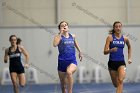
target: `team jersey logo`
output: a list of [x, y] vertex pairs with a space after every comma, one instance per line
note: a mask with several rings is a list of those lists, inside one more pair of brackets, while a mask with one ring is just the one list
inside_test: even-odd
[[124, 41], [113, 41], [113, 44], [124, 44]]
[[15, 53], [17, 54], [12, 54], [8, 56], [11, 58], [20, 57], [20, 53]]
[[74, 44], [74, 41], [65, 41], [64, 44]]

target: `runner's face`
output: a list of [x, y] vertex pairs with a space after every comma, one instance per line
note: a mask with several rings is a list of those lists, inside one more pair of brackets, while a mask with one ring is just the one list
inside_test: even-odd
[[120, 34], [122, 29], [122, 24], [120, 23], [116, 23], [114, 26], [115, 33], [116, 33]]
[[15, 37], [13, 37], [10, 39], [11, 45], [16, 45], [17, 41], [17, 38]]
[[69, 28], [68, 29], [68, 24], [66, 22], [62, 22], [64, 23], [61, 23], [60, 27], [60, 31], [61, 30], [65, 32], [68, 32]]

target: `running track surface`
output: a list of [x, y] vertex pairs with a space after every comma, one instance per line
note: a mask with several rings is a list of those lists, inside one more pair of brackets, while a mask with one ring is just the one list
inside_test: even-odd
[[[115, 93], [115, 89], [111, 83], [102, 83], [98, 84], [94, 83], [89, 83], [91, 84], [74, 84], [73, 93]], [[61, 93], [60, 86], [59, 84], [39, 84], [41, 85], [27, 84], [29, 85], [25, 85], [27, 86], [23, 88], [20, 88], [20, 93]], [[124, 87], [123, 93], [140, 93], [140, 83], [126, 83], [125, 82]], [[12, 86], [10, 85], [0, 85], [0, 93], [13, 93]]]

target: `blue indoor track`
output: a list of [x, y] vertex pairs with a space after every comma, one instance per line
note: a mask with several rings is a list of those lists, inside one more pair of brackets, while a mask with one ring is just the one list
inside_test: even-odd
[[[74, 84], [73, 93], [115, 93], [115, 89], [111, 83], [101, 83], [99, 84], [92, 83], [88, 84]], [[36, 85], [31, 84], [29, 85], [29, 84], [25, 86], [27, 87], [21, 88], [20, 89], [20, 93], [61, 93], [60, 86], [61, 85], [56, 84], [52, 84]], [[125, 82], [124, 87], [123, 93], [140, 93], [140, 83], [126, 83]], [[0, 85], [0, 93], [13, 93], [12, 86], [10, 85]]]

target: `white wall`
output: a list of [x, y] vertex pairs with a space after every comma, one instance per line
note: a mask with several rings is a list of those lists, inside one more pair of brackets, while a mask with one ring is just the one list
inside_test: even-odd
[[[43, 71], [46, 71], [41, 73], [41, 72], [42, 71], [38, 70], [39, 83], [56, 83], [56, 80], [53, 79], [58, 79], [57, 70], [57, 57], [58, 53], [57, 48], [52, 47], [52, 43], [54, 35], [52, 35], [49, 31], [53, 32], [58, 33], [57, 26], [52, 26], [54, 27], [46, 27], [46, 29], [42, 29], [35, 27], [14, 27], [4, 28], [0, 28], [0, 74], [1, 74], [3, 67], [8, 67], [8, 64], [4, 64], [3, 61], [4, 50], [3, 49], [4, 47], [8, 47], [10, 44], [8, 40], [10, 35], [14, 34], [21, 38], [23, 41], [22, 43], [24, 46], [28, 51], [30, 55], [30, 63], [31, 63]], [[98, 25], [94, 26], [71, 26], [70, 28], [70, 32], [75, 34], [80, 46], [83, 53], [92, 58], [98, 61], [98, 64], [97, 64], [93, 61], [90, 60], [85, 57], [84, 56], [83, 62], [79, 62], [79, 60], [77, 59], [79, 63], [78, 67], [79, 66], [84, 66], [89, 70], [97, 66], [97, 65], [101, 63], [107, 66], [108, 56], [103, 55], [103, 50], [105, 42], [105, 40], [108, 35], [108, 30], [110, 30], [110, 28], [102, 25]], [[132, 80], [135, 78], [137, 65], [140, 65], [139, 60], [140, 60], [139, 53], [139, 46], [140, 44], [139, 39], [140, 31], [140, 26], [125, 26], [124, 27], [123, 31], [128, 35], [129, 35], [132, 46], [132, 56], [133, 64], [129, 65], [127, 63], [127, 78], [132, 79]], [[102, 68], [104, 79], [106, 82], [110, 81], [108, 71], [101, 66]], [[127, 48], [125, 48], [125, 56], [127, 60]], [[52, 77], [49, 75], [48, 74], [52, 74]]]
[[[59, 21], [65, 20], [72, 24], [88, 25], [99, 24], [103, 24], [103, 22], [99, 20], [102, 19], [103, 19], [107, 22], [111, 23], [117, 20], [119, 20], [124, 23], [131, 24], [140, 24], [140, 20], [139, 18], [140, 14], [139, 9], [140, 11], [140, 0], [105, 0], [107, 1], [99, 0], [58, 0], [60, 5], [59, 10], [60, 10]], [[1, 0], [0, 3], [0, 15], [2, 18], [1, 23], [0, 21], [0, 26], [34, 26], [34, 24], [33, 23], [29, 21], [29, 19], [33, 19], [39, 23], [43, 25], [52, 25], [57, 23], [55, 23], [56, 17], [56, 0]], [[23, 17], [25, 16], [29, 18], [27, 18]], [[22, 15], [18, 14], [21, 13], [22, 13]]]

